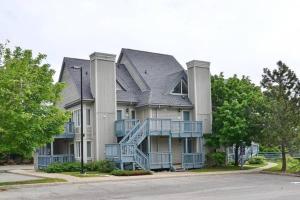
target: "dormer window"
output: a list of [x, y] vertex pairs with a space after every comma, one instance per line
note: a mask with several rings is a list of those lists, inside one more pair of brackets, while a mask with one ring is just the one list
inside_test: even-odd
[[175, 87], [172, 92], [172, 94], [177, 94], [184, 95], [188, 94], [188, 89], [187, 84], [184, 80], [180, 80], [180, 81]]

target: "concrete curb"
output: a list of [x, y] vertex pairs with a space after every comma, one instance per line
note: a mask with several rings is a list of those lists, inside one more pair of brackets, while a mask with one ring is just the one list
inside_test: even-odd
[[287, 176], [296, 177], [300, 177], [300, 174], [285, 173], [275, 172], [261, 171], [259, 172], [262, 174], [267, 174], [274, 175]]

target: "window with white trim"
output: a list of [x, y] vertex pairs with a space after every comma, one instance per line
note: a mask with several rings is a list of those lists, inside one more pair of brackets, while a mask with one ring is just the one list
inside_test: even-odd
[[92, 146], [91, 141], [87, 141], [87, 157], [90, 158], [91, 158], [92, 152], [91, 153], [92, 149]]
[[91, 124], [91, 110], [90, 109], [86, 109], [86, 123], [89, 127]]
[[81, 142], [80, 141], [76, 141], [75, 145], [76, 144], [75, 158], [76, 157], [80, 157], [81, 151]]
[[187, 83], [182, 79], [175, 87], [172, 92], [172, 94], [180, 94], [184, 95], [188, 94], [188, 90]]
[[78, 127], [79, 125], [80, 127], [81, 119], [81, 114], [80, 110], [76, 110], [74, 111], [73, 112], [72, 116], [74, 124], [74, 125]]

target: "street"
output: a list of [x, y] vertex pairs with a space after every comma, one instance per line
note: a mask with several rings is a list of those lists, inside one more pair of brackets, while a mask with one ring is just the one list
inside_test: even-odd
[[242, 200], [258, 200], [275, 199], [281, 200], [300, 199], [300, 177], [294, 177], [260, 174], [229, 174], [227, 175], [208, 175], [187, 177], [183, 177], [156, 179], [117, 181], [90, 183], [79, 183], [42, 186], [29, 186], [22, 188], [14, 188], [0, 192], [0, 199], [44, 199], [100, 199], [153, 199], [157, 200], [174, 199], [183, 199], [190, 200], [194, 199], [217, 200]]

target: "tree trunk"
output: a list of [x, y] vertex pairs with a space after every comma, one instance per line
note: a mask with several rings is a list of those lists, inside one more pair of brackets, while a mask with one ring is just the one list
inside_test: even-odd
[[282, 157], [282, 166], [281, 170], [284, 174], [286, 171], [287, 165], [286, 161], [287, 163], [286, 158], [285, 145], [283, 144], [281, 145]]
[[235, 145], [235, 153], [234, 151], [235, 157], [235, 161], [234, 165], [237, 166], [239, 165], [239, 145]]

